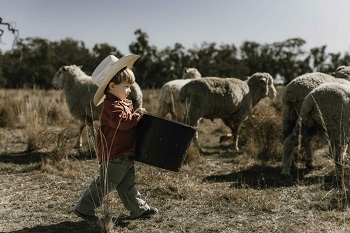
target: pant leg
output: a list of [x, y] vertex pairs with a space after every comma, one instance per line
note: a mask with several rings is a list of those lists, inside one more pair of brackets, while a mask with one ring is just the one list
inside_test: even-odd
[[118, 194], [125, 207], [130, 213], [131, 218], [134, 218], [139, 216], [150, 208], [147, 203], [143, 200], [142, 201], [141, 196], [136, 186], [135, 178], [134, 161], [126, 157], [124, 162], [128, 168], [128, 169], [126, 173], [120, 183], [116, 187]]
[[100, 175], [91, 183], [82, 196], [76, 207], [77, 210], [83, 213], [91, 215], [95, 215], [95, 209], [101, 206], [103, 197], [113, 190], [116, 189], [121, 200], [125, 208], [130, 211], [131, 217], [137, 217], [150, 208], [141, 198], [135, 184], [135, 179], [134, 162], [127, 157], [119, 157], [111, 160], [104, 165], [100, 165]]
[[[104, 197], [113, 190], [115, 190], [116, 186], [117, 186], [124, 175], [125, 171], [121, 166], [110, 166], [110, 162], [106, 163], [102, 163], [99, 168], [99, 175], [89, 186], [85, 191], [78, 202], [75, 209], [82, 213], [90, 215], [95, 215], [95, 209], [101, 206]], [[115, 179], [109, 178], [113, 176]], [[112, 171], [114, 170], [119, 172]]]
[[[89, 185], [89, 186], [85, 191], [78, 202], [75, 209], [82, 213], [89, 215], [95, 215], [95, 209], [101, 206], [104, 195], [104, 188], [103, 177], [99, 176]], [[102, 169], [100, 166], [100, 170]]]

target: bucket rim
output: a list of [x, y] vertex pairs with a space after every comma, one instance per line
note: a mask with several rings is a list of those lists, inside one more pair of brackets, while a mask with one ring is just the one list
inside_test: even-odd
[[191, 126], [187, 124], [177, 121], [163, 117], [150, 113], [145, 112], [147, 113], [143, 114], [146, 115], [157, 118], [161, 120], [167, 121], [177, 124], [187, 127], [191, 128], [197, 131], [198, 129], [198, 127]]

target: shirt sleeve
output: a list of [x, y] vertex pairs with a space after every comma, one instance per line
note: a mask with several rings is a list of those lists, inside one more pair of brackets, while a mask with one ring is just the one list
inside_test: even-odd
[[133, 112], [133, 109], [130, 107], [117, 101], [110, 106], [109, 112], [108, 123], [110, 127], [114, 128], [118, 128], [120, 130], [127, 130], [131, 128], [136, 127], [137, 123], [138, 123], [142, 116], [138, 113]]

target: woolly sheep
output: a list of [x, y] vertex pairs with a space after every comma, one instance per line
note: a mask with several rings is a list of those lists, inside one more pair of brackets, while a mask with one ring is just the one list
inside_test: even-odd
[[[71, 115], [80, 121], [79, 132], [74, 148], [78, 148], [82, 146], [82, 132], [86, 125], [89, 127], [89, 135], [94, 138], [93, 121], [98, 120], [102, 104], [97, 107], [93, 105], [92, 100], [95, 93], [97, 89], [97, 86], [91, 82], [91, 77], [85, 74], [81, 69], [81, 67], [74, 65], [70, 65], [68, 66], [62, 66], [56, 73], [52, 81], [52, 84], [55, 89], [62, 89], [65, 96], [66, 102]], [[139, 85], [135, 82], [131, 87], [131, 92], [128, 97], [128, 98], [132, 100], [135, 109], [141, 107], [142, 107], [142, 100], [143, 96]]]
[[282, 139], [283, 140], [289, 136], [292, 131], [294, 127], [300, 111], [302, 103], [307, 95], [315, 88], [319, 85], [323, 83], [328, 83], [332, 82], [341, 83], [347, 83], [343, 80], [350, 80], [350, 66], [341, 66], [337, 68], [335, 73], [335, 77], [330, 75], [318, 72], [305, 74], [297, 77], [290, 82], [285, 88], [282, 97], [282, 120], [283, 124]]
[[282, 119], [283, 125], [282, 138], [283, 140], [289, 136], [293, 130], [301, 108], [301, 106], [306, 96], [315, 88], [319, 85], [323, 83], [336, 82], [335, 77], [327, 74], [317, 72], [315, 73], [310, 73], [299, 76], [291, 81], [285, 88], [282, 95]]
[[263, 98], [268, 96], [272, 97], [276, 97], [276, 90], [273, 84], [273, 79], [269, 73], [256, 73], [244, 81], [234, 78], [227, 78], [209, 77], [200, 79], [192, 80], [182, 87], [180, 91], [179, 98], [186, 106], [187, 111], [184, 122], [190, 125], [195, 126], [197, 122], [201, 117], [210, 119], [217, 118], [221, 118], [226, 125], [232, 130], [233, 140], [233, 151], [239, 151], [238, 144], [238, 137], [240, 126], [247, 117], [253, 107]]
[[[329, 148], [331, 155], [334, 155], [337, 174], [342, 174], [343, 168], [342, 164], [348, 146], [350, 133], [350, 82], [347, 84], [331, 83], [327, 83], [320, 85], [308, 94], [302, 104], [297, 123], [294, 128], [292, 134], [289, 135], [284, 142], [284, 153], [282, 161], [283, 165], [282, 174], [289, 176], [293, 158], [292, 153], [295, 148], [298, 144], [299, 136], [301, 136], [301, 144], [310, 141], [312, 136], [313, 136], [320, 132], [324, 135], [326, 132], [329, 143]], [[308, 159], [312, 161], [312, 157]]]
[[184, 107], [178, 99], [179, 92], [182, 87], [191, 80], [201, 78], [200, 72], [195, 68], [184, 68], [183, 73], [182, 79], [178, 79], [170, 81], [164, 84], [161, 88], [159, 97], [158, 102], [158, 115], [165, 117], [169, 113], [172, 119], [180, 121], [184, 121], [179, 116], [183, 116], [185, 111]]
[[346, 66], [342, 65], [343, 66], [339, 66], [336, 70], [334, 74], [334, 75], [336, 78], [340, 78], [348, 80], [350, 79], [350, 66]]
[[[283, 141], [291, 134], [294, 128], [303, 102], [305, 98], [312, 90], [318, 86], [323, 83], [329, 83], [333, 82], [338, 83], [347, 83], [346, 79], [350, 79], [350, 75], [348, 76], [345, 75], [350, 67], [342, 66], [338, 67], [334, 75], [340, 78], [336, 78], [330, 75], [323, 73], [318, 72], [305, 74], [297, 77], [290, 82], [285, 88], [282, 97], [282, 122], [283, 128], [281, 137]], [[312, 158], [311, 151], [311, 142], [309, 141], [303, 145], [306, 153], [307, 167], [311, 169], [312, 167], [308, 158]]]

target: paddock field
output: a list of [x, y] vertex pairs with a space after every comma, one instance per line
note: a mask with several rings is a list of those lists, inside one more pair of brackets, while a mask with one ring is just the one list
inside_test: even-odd
[[[300, 169], [292, 174], [291, 178], [285, 178], [280, 175], [280, 163], [282, 147], [279, 137], [281, 126], [281, 109], [280, 98], [283, 88], [278, 88], [279, 95], [274, 100], [266, 99], [258, 104], [242, 129], [240, 140], [241, 152], [235, 154], [231, 151], [229, 141], [220, 146], [219, 140], [220, 136], [229, 132], [219, 119], [203, 121], [198, 127], [199, 141], [202, 151], [201, 155], [191, 146], [188, 152], [188, 159], [180, 172], [169, 171], [136, 162], [136, 168], [138, 188], [143, 198], [151, 205], [159, 209], [159, 213], [152, 219], [131, 221], [123, 217], [128, 214], [119, 200], [112, 195], [108, 196], [103, 206], [97, 211], [106, 232], [282, 232], [350, 232], [350, 213], [348, 209], [347, 192], [334, 188], [333, 164], [328, 155], [327, 147], [318, 144], [314, 145], [316, 170], [306, 174], [301, 162]], [[32, 233], [45, 232], [102, 232], [99, 226], [87, 223], [76, 217], [72, 211], [81, 194], [97, 174], [97, 164], [93, 146], [86, 138], [82, 149], [73, 149], [74, 141], [78, 131], [78, 122], [69, 115], [61, 91], [25, 90], [0, 90], [0, 232]], [[144, 107], [151, 113], [155, 113], [159, 90], [144, 90]]]

